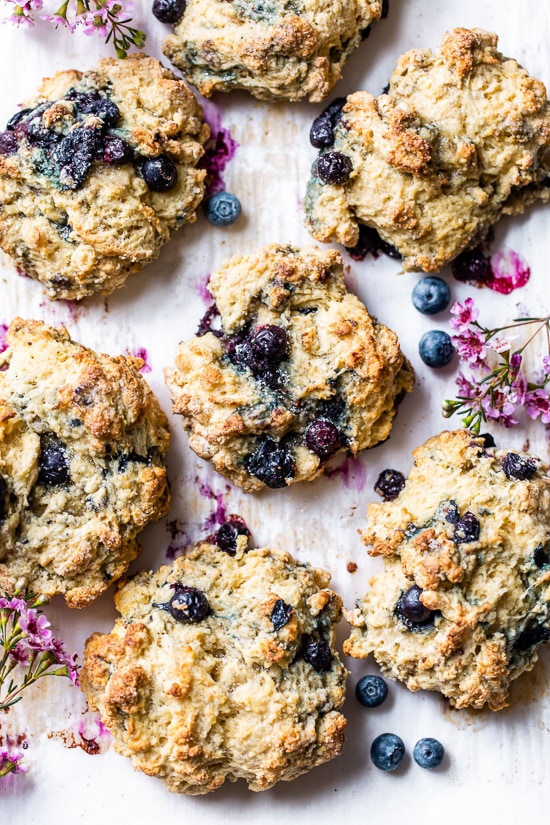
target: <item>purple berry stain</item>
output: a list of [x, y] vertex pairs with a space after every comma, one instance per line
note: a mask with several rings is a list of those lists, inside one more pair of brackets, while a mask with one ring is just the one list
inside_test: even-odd
[[76, 743], [88, 754], [93, 755], [104, 753], [110, 747], [111, 741], [111, 734], [99, 717], [94, 714], [87, 716], [83, 716], [76, 728], [76, 732], [79, 738]]
[[206, 197], [227, 189], [222, 175], [227, 165], [234, 157], [239, 144], [231, 135], [230, 131], [222, 126], [222, 114], [218, 108], [210, 102], [203, 102], [204, 118], [211, 130], [211, 135], [205, 146], [205, 153], [197, 166], [207, 171], [206, 182]]
[[149, 362], [149, 358], [148, 353], [146, 348], [142, 347], [138, 347], [138, 348], [134, 350], [129, 352], [132, 357], [140, 359], [144, 362], [140, 369], [140, 373], [148, 373], [153, 372]]
[[8, 348], [7, 337], [8, 325], [4, 324], [5, 323], [0, 323], [0, 353], [4, 351]]
[[359, 456], [349, 456], [338, 466], [325, 470], [325, 476], [331, 478], [341, 476], [343, 482], [346, 488], [355, 491], [359, 493], [363, 491], [367, 478], [367, 471]]
[[213, 301], [213, 297], [209, 289], [209, 285], [211, 274], [206, 272], [205, 274], [198, 276], [194, 284], [195, 290], [205, 305], [209, 306]]
[[486, 287], [501, 294], [509, 294], [513, 291], [526, 285], [530, 277], [530, 269], [526, 261], [517, 253], [511, 249], [505, 247], [502, 251], [498, 251], [491, 256], [485, 253], [482, 247], [477, 247], [472, 250], [467, 250], [459, 255], [452, 265], [452, 271], [455, 278], [460, 281], [469, 283], [479, 287]]
[[215, 501], [216, 505], [214, 510], [205, 520], [202, 525], [203, 530], [211, 531], [213, 527], [225, 523], [228, 519], [228, 514], [224, 499], [224, 495], [231, 489], [227, 486], [224, 492], [217, 492], [213, 490], [207, 482], [198, 481], [199, 492], [202, 497]]

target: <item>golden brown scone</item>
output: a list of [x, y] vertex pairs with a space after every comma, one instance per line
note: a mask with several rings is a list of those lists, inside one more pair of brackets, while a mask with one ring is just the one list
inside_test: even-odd
[[123, 59], [102, 59], [95, 68], [84, 72], [67, 70], [43, 81], [36, 96], [23, 104], [25, 108], [10, 120], [7, 131], [0, 135], [0, 245], [24, 272], [43, 283], [50, 298], [79, 299], [97, 292], [107, 294], [123, 284], [130, 273], [137, 271], [156, 258], [173, 229], [195, 220], [197, 207], [203, 196], [204, 170], [195, 169], [210, 131], [202, 121], [202, 111], [190, 89], [155, 59], [139, 54]]
[[192, 553], [155, 572], [141, 572], [121, 588], [114, 600], [121, 615], [110, 635], [92, 634], [86, 645], [81, 682], [91, 709], [98, 711], [113, 737], [116, 751], [131, 758], [134, 767], [162, 780], [171, 791], [202, 795], [221, 786], [227, 780], [245, 779], [251, 791], [265, 790], [281, 780], [288, 781], [341, 753], [346, 722], [340, 711], [345, 695], [346, 671], [333, 647], [333, 625], [341, 617], [341, 598], [327, 588], [331, 576], [293, 559], [289, 554], [267, 549], [247, 550], [247, 536], [239, 535], [228, 553], [211, 543], [200, 543]]
[[123, 574], [140, 550], [136, 537], [146, 524], [163, 516], [170, 505], [164, 461], [169, 444], [168, 422], [156, 399], [139, 372], [141, 359], [101, 355], [71, 340], [65, 328], [53, 329], [40, 322], [15, 319], [8, 330], [8, 348], [0, 356], [0, 589], [12, 592], [25, 588], [48, 597], [62, 593], [70, 607], [84, 607]]
[[334, 131], [334, 144], [323, 149], [311, 177], [305, 203], [308, 227], [318, 241], [337, 241], [351, 248], [361, 243], [361, 226], [370, 227], [401, 254], [404, 270], [436, 271], [466, 248], [477, 244], [502, 214], [515, 214], [537, 199], [548, 200], [548, 150], [550, 146], [550, 108], [543, 83], [531, 77], [516, 61], [502, 56], [496, 48], [497, 35], [460, 28], [445, 34], [440, 51], [414, 50], [401, 57], [391, 78], [388, 93], [376, 98], [363, 90], [349, 96]]
[[343, 650], [360, 659], [372, 654], [387, 674], [404, 682], [410, 690], [440, 690], [454, 706], [499, 709], [506, 705], [510, 682], [536, 663], [538, 646], [550, 638], [550, 480], [547, 466], [534, 456], [495, 449], [482, 437], [463, 430], [440, 433], [413, 452], [414, 465], [402, 492], [394, 501], [369, 505], [368, 526], [362, 535], [371, 555], [383, 557], [384, 570], [372, 578], [370, 589], [354, 611], [345, 612], [353, 628]]
[[174, 412], [181, 415], [193, 450], [247, 492], [265, 487], [281, 488], [298, 481], [311, 480], [323, 472], [326, 460], [342, 450], [354, 453], [384, 441], [389, 435], [398, 404], [405, 393], [413, 389], [414, 374], [399, 345], [396, 334], [370, 316], [362, 303], [345, 288], [342, 257], [335, 250], [269, 245], [252, 254], [230, 258], [211, 277], [209, 286], [221, 318], [221, 330], [213, 330], [203, 323], [196, 337], [179, 345], [174, 369], [166, 371], [166, 380], [172, 396]]
[[341, 77], [343, 65], [368, 31], [371, 24], [381, 17], [383, 0], [350, 0], [335, 3], [331, 0], [304, 0], [299, 5], [283, 0], [256, 1], [251, 0], [188, 0], [183, 15], [163, 44], [163, 52], [206, 97], [216, 91], [247, 90], [259, 99], [296, 101], [306, 97], [311, 102], [322, 101]]

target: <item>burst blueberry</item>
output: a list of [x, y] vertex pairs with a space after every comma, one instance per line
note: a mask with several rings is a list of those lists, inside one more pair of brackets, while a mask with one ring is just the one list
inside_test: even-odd
[[479, 246], [471, 250], [466, 250], [459, 255], [452, 264], [452, 271], [455, 278], [460, 281], [465, 282], [483, 283], [489, 281], [492, 275], [492, 270], [490, 260], [483, 252]]
[[267, 436], [260, 444], [256, 451], [248, 458], [247, 465], [248, 472], [273, 489], [287, 487], [287, 481], [293, 478], [296, 472], [296, 467], [289, 448], [286, 444], [281, 444]]
[[391, 501], [396, 499], [405, 486], [405, 477], [401, 472], [391, 469], [384, 469], [379, 475], [374, 487], [375, 491], [384, 498], [385, 501]]
[[15, 153], [18, 147], [18, 140], [16, 134], [12, 131], [0, 132], [0, 155], [8, 156]]
[[418, 629], [432, 621], [434, 616], [434, 612], [426, 607], [422, 602], [420, 598], [423, 592], [421, 588], [415, 584], [401, 595], [396, 606], [396, 612], [399, 617], [409, 629]]
[[182, 623], [197, 623], [205, 619], [211, 612], [210, 606], [206, 596], [203, 591], [191, 586], [186, 586], [178, 583], [172, 586], [176, 591], [165, 607], [173, 618]]
[[359, 239], [355, 246], [346, 248], [350, 256], [353, 260], [363, 261], [370, 253], [376, 260], [381, 252], [391, 258], [400, 260], [402, 255], [392, 246], [382, 239], [375, 229], [364, 224], [359, 225]]
[[388, 772], [396, 770], [402, 761], [405, 753], [405, 747], [402, 739], [398, 736], [392, 733], [384, 733], [375, 738], [371, 745], [370, 753], [371, 759], [374, 765], [381, 770]]
[[243, 535], [247, 537], [251, 535], [249, 530], [243, 519], [235, 515], [219, 527], [213, 538], [213, 543], [217, 545], [220, 550], [231, 556], [235, 555], [237, 547], [237, 542], [238, 536]]
[[453, 539], [456, 544], [467, 543], [476, 541], [479, 539], [480, 531], [480, 524], [479, 520], [474, 514], [467, 510], [459, 519], [456, 523], [454, 533]]
[[529, 480], [536, 472], [537, 466], [534, 459], [521, 456], [515, 453], [508, 453], [502, 461], [502, 466], [507, 477], [511, 480]]
[[154, 0], [152, 7], [152, 13], [161, 23], [172, 24], [177, 23], [183, 15], [186, 7], [186, 0]]
[[436, 314], [446, 309], [450, 302], [450, 289], [446, 282], [442, 279], [437, 277], [430, 276], [421, 279], [416, 284], [412, 292], [412, 298], [413, 304], [418, 311], [424, 314], [431, 315]]
[[324, 640], [314, 640], [307, 634], [303, 637], [301, 653], [303, 659], [308, 663], [312, 665], [317, 672], [325, 672], [330, 670], [332, 665], [332, 654], [328, 643]]
[[429, 737], [419, 739], [415, 745], [413, 751], [413, 757], [416, 763], [421, 767], [427, 769], [433, 769], [439, 767], [443, 760], [445, 752], [442, 744], [436, 739]]
[[46, 433], [40, 436], [39, 472], [38, 477], [38, 481], [48, 486], [61, 486], [66, 484], [71, 481], [69, 467], [69, 462], [66, 447], [60, 439], [53, 433]]
[[208, 222], [216, 226], [226, 226], [235, 223], [241, 215], [241, 205], [239, 199], [233, 194], [225, 191], [216, 193], [204, 201], [204, 210], [205, 216]]
[[366, 675], [359, 679], [356, 685], [355, 692], [356, 697], [360, 704], [368, 708], [372, 708], [380, 706], [386, 699], [388, 695], [388, 689], [387, 684], [382, 677], [375, 675]]
[[273, 625], [275, 631], [278, 631], [287, 624], [293, 611], [293, 607], [282, 599], [278, 599], [275, 603], [270, 616], [270, 619]]
[[153, 158], [147, 158], [138, 165], [138, 170], [150, 190], [156, 192], [165, 192], [173, 189], [176, 185], [178, 177], [176, 165], [165, 153]]
[[122, 165], [131, 161], [133, 157], [133, 151], [127, 142], [122, 139], [115, 136], [108, 135], [103, 138], [102, 152], [101, 157], [102, 161], [109, 165]]
[[331, 151], [320, 156], [317, 161], [315, 167], [316, 174], [323, 183], [328, 184], [341, 184], [348, 180], [353, 168], [351, 160], [347, 155], [337, 151]]
[[450, 337], [446, 332], [439, 330], [431, 330], [423, 334], [419, 344], [419, 353], [421, 358], [426, 365], [435, 368], [440, 368], [449, 364], [455, 354], [455, 350]]
[[77, 126], [72, 130], [60, 141], [55, 150], [54, 157], [59, 169], [59, 177], [62, 190], [73, 190], [79, 187], [85, 180], [89, 172], [101, 140], [101, 134], [99, 130], [82, 126]]
[[345, 438], [342, 432], [331, 421], [324, 419], [317, 419], [309, 424], [304, 433], [304, 441], [309, 450], [323, 460], [327, 460], [339, 450], [345, 444]]

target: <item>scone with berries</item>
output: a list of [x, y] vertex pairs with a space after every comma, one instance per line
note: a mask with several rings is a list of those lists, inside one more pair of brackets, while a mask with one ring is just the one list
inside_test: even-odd
[[166, 38], [163, 44], [163, 52], [206, 97], [216, 91], [247, 90], [260, 99], [296, 101], [307, 97], [311, 103], [323, 100], [340, 77], [346, 60], [370, 31], [370, 27], [383, 13], [383, 0], [351, 0], [335, 3], [330, 0], [303, 0], [299, 3], [290, 3], [286, 0], [270, 0], [264, 3], [248, 0], [186, 0], [180, 19], [175, 22], [174, 33]]
[[131, 758], [134, 768], [161, 779], [171, 791], [202, 795], [219, 787], [227, 780], [244, 779], [251, 790], [262, 791], [282, 780], [288, 781], [341, 753], [346, 722], [340, 711], [344, 698], [347, 673], [333, 647], [333, 624], [340, 619], [341, 599], [327, 588], [330, 575], [293, 559], [288, 553], [265, 549], [248, 549], [248, 531], [239, 522], [224, 525], [210, 541], [198, 545], [194, 551], [157, 571], [139, 573], [121, 588], [114, 599], [121, 615], [110, 634], [93, 634], [86, 645], [81, 682], [91, 709], [97, 711], [113, 737], [116, 751]]
[[209, 134], [208, 126], [202, 122], [202, 110], [189, 88], [154, 59], [140, 54], [123, 59], [103, 59], [90, 71], [65, 70], [42, 82], [37, 95], [24, 103], [23, 108], [15, 113], [0, 136], [0, 247], [11, 256], [22, 271], [43, 283], [50, 298], [77, 299], [97, 293], [106, 294], [123, 285], [128, 275], [155, 259], [175, 228], [195, 220], [196, 209], [204, 194], [204, 171], [196, 168]]
[[377, 98], [363, 90], [335, 103], [316, 121], [311, 141], [322, 150], [312, 170], [305, 203], [308, 228], [318, 241], [336, 241], [361, 253], [374, 230], [393, 254], [401, 257], [404, 270], [436, 271], [465, 249], [477, 245], [500, 216], [521, 213], [527, 204], [550, 197], [550, 106], [544, 84], [530, 76], [515, 60], [503, 56], [497, 49], [497, 36], [483, 31], [460, 28], [446, 33], [439, 51], [415, 49], [400, 57], [386, 93]]
[[208, 286], [216, 302], [201, 324], [196, 337], [179, 345], [174, 369], [165, 371], [175, 413], [181, 415], [194, 452], [213, 463], [214, 468], [247, 491], [285, 487], [297, 481], [311, 480], [323, 472], [328, 459], [343, 451], [357, 452], [388, 439], [399, 402], [413, 388], [414, 374], [402, 352], [396, 334], [369, 315], [363, 303], [345, 287], [342, 257], [334, 250], [272, 245], [251, 254], [232, 257], [213, 273]]
[[169, 444], [168, 420], [139, 371], [142, 360], [99, 354], [71, 340], [66, 330], [50, 328], [41, 322], [15, 319], [8, 330], [8, 347], [0, 356], [0, 590], [12, 593], [23, 590], [49, 597], [62, 593], [70, 607], [83, 607], [97, 597], [125, 572], [140, 550], [137, 535], [148, 523], [165, 515], [170, 502], [164, 461]]
[[494, 711], [506, 706], [510, 683], [537, 662], [539, 646], [550, 639], [550, 480], [547, 467], [534, 455], [495, 449], [491, 438], [474, 436], [465, 430], [440, 433], [413, 452], [414, 465], [402, 492], [391, 502], [369, 505], [368, 526], [362, 535], [371, 555], [383, 558], [384, 570], [372, 578], [370, 589], [354, 611], [346, 612], [353, 630], [343, 649], [358, 659], [372, 654], [385, 672], [413, 689], [439, 690], [456, 708], [489, 706]]

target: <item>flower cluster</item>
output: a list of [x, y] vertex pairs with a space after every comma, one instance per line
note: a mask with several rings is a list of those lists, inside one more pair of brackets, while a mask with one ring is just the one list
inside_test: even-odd
[[[470, 297], [463, 304], [455, 303], [451, 310], [452, 317], [450, 324], [456, 332], [452, 337], [460, 359], [470, 367], [471, 371], [469, 375], [459, 372], [456, 382], [459, 391], [456, 399], [444, 401], [443, 414], [448, 418], [456, 413], [463, 416], [462, 420], [465, 426], [479, 434], [482, 421], [494, 420], [508, 427], [516, 425], [519, 421], [514, 417], [522, 406], [532, 419], [540, 418], [543, 423], [550, 424], [550, 354], [543, 357], [540, 375], [529, 380], [522, 368], [524, 350], [542, 330], [546, 330], [547, 342], [550, 342], [550, 316], [535, 318], [520, 318], [505, 326], [493, 329], [482, 326], [478, 320], [479, 312]], [[522, 345], [514, 349], [517, 333], [501, 335], [511, 330], [519, 330], [525, 327], [532, 333]]]
[[23, 754], [21, 750], [17, 748], [0, 748], [0, 777], [7, 775], [9, 773], [27, 773], [27, 768], [22, 764]]
[[39, 18], [54, 24], [56, 28], [62, 26], [73, 32], [80, 28], [87, 36], [96, 33], [105, 38], [106, 44], [112, 41], [117, 57], [125, 58], [131, 47], [143, 48], [147, 36], [144, 32], [129, 25], [132, 21], [133, 6], [129, 0], [66, 0], [52, 13], [43, 13], [43, 0], [0, 0], [10, 7], [11, 13], [3, 22], [10, 22], [17, 26], [34, 26], [37, 14]]

